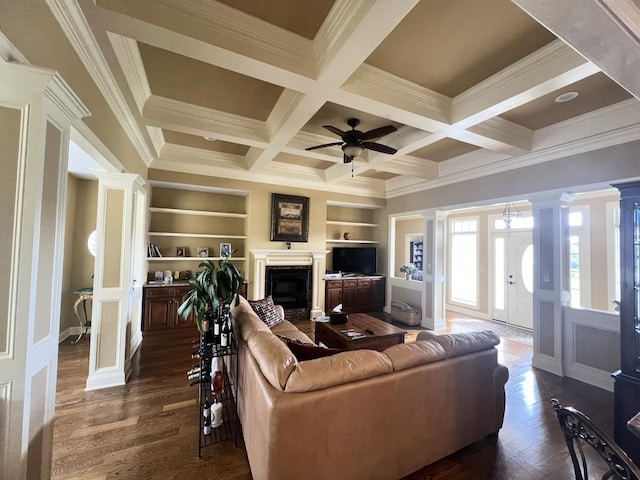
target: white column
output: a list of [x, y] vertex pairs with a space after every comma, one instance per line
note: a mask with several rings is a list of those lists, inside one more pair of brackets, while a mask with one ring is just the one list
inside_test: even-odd
[[429, 210], [423, 213], [424, 223], [423, 263], [424, 275], [422, 297], [422, 317], [421, 325], [426, 328], [437, 329], [445, 327], [445, 278], [446, 226], [446, 213], [438, 210]]
[[535, 196], [529, 199], [533, 207], [534, 223], [533, 236], [534, 258], [533, 326], [534, 330], [534, 348], [532, 365], [560, 376], [564, 376], [562, 334], [563, 326], [562, 306], [568, 291], [568, 235], [568, 208], [574, 197], [566, 194], [550, 196]]
[[66, 193], [69, 134], [71, 122], [88, 115], [88, 111], [63, 80], [53, 71], [32, 66], [0, 61], [0, 148], [2, 152], [0, 171], [3, 181], [0, 206], [0, 217], [2, 245], [0, 287], [0, 362], [0, 477], [9, 479], [46, 478], [50, 477], [56, 387]]
[[99, 182], [98, 190], [97, 239], [96, 259], [93, 290], [92, 327], [90, 343], [89, 373], [85, 387], [90, 390], [124, 384], [130, 372], [129, 360], [132, 353], [127, 338], [130, 321], [140, 321], [140, 319], [129, 320], [130, 312], [140, 312], [140, 308], [132, 308], [131, 302], [136, 290], [135, 285], [143, 280], [137, 281], [135, 263], [136, 241], [134, 226], [134, 217], [137, 223], [142, 220], [136, 218], [136, 198], [142, 189], [143, 182], [138, 175], [96, 172]]

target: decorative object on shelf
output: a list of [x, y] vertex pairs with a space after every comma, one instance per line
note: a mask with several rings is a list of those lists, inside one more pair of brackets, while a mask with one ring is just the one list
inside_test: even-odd
[[168, 270], [165, 270], [164, 272], [163, 279], [165, 283], [172, 283], [173, 279], [173, 276], [172, 271]]
[[345, 232], [343, 235], [344, 240], [350, 240], [351, 236], [350, 232]]
[[356, 118], [351, 118], [346, 122], [353, 130], [343, 131], [335, 127], [328, 125], [323, 125], [324, 128], [341, 137], [342, 141], [329, 143], [306, 148], [307, 151], [327, 147], [340, 145], [343, 152], [343, 163], [348, 163], [352, 162], [354, 158], [360, 156], [365, 149], [367, 149], [387, 154], [395, 154], [397, 150], [391, 147], [377, 143], [366, 141], [383, 136], [396, 131], [396, 127], [392, 125], [388, 125], [364, 132], [354, 129], [360, 124], [360, 120]]
[[154, 278], [156, 282], [163, 282], [164, 280], [164, 273], [161, 271], [155, 271]]
[[176, 257], [185, 257], [186, 255], [186, 247], [180, 246], [182, 247], [176, 247]]
[[522, 215], [520, 211], [511, 203], [506, 204], [502, 213], [502, 217], [506, 228], [508, 229], [511, 228], [512, 223], [513, 219], [518, 217]]
[[220, 260], [216, 264], [210, 260], [202, 261], [199, 266], [202, 270], [196, 274], [195, 278], [189, 279], [189, 284], [193, 289], [183, 297], [183, 302], [178, 309], [178, 314], [187, 319], [192, 312], [196, 312], [196, 321], [199, 331], [202, 332], [202, 323], [207, 304], [211, 306], [214, 316], [222, 317], [224, 312], [228, 312], [228, 307], [235, 298], [237, 306], [239, 299], [236, 295], [241, 290], [244, 280], [237, 268], [230, 262], [233, 252], [227, 257]]
[[198, 247], [197, 252], [197, 256], [205, 258], [209, 256], [209, 248], [207, 247]]
[[272, 198], [271, 227], [271, 241], [300, 242], [307, 242], [309, 230], [309, 197], [293, 196], [273, 193]]
[[416, 273], [417, 269], [413, 263], [408, 264], [410, 265], [404, 265], [400, 267], [400, 272], [404, 273], [407, 280], [409, 280], [414, 273]]
[[230, 256], [232, 251], [231, 247], [231, 243], [221, 243], [220, 246], [220, 257], [222, 258], [226, 258]]

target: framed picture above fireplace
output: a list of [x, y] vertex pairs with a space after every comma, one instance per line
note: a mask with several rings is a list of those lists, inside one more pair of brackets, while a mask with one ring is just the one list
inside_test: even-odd
[[300, 242], [307, 242], [309, 229], [309, 198], [305, 197], [277, 194], [273, 193], [272, 198], [271, 221], [271, 241]]

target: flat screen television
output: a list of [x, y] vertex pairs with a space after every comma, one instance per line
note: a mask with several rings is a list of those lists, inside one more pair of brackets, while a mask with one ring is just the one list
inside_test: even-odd
[[337, 271], [349, 273], [359, 273], [369, 275], [377, 273], [377, 247], [333, 247], [333, 271]]

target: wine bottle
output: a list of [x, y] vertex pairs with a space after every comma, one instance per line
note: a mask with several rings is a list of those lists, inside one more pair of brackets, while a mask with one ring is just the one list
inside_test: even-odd
[[203, 333], [203, 344], [210, 344], [211, 342], [212, 333], [211, 330], [214, 320], [210, 304], [207, 303], [205, 311], [203, 315], [202, 329]]
[[220, 343], [221, 347], [225, 347], [229, 346], [230, 342], [230, 328], [229, 323], [226, 318], [223, 318], [222, 321], [221, 335], [221, 339]]
[[219, 311], [218, 313], [213, 320], [214, 321], [213, 328], [213, 340], [214, 344], [220, 344], [220, 318]]
[[222, 394], [224, 389], [224, 378], [222, 372], [222, 361], [221, 357], [213, 357], [211, 364], [211, 372], [213, 372], [213, 378], [211, 384], [211, 390], [215, 398]]
[[208, 404], [208, 402], [206, 402], [204, 407], [203, 410], [203, 432], [205, 436], [206, 436], [210, 435], [211, 431], [211, 421], [210, 408]]

